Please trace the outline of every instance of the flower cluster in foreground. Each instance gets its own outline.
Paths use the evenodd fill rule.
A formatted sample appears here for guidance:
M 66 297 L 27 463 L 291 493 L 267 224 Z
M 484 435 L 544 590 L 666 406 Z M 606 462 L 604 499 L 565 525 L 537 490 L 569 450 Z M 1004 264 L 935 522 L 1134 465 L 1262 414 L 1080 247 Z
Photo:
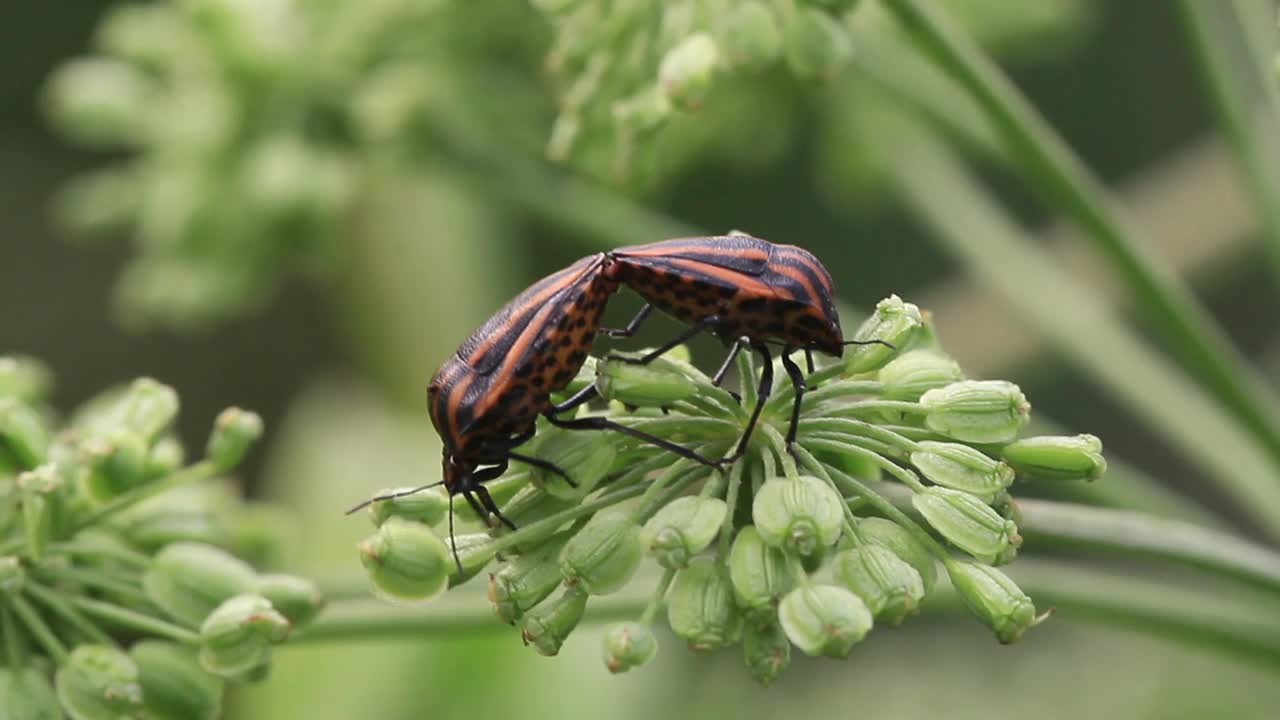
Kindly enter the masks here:
M 0 670 L 0 718 L 144 718 L 187 720 L 218 717 L 225 683 L 256 680 L 266 674 L 273 646 L 316 615 L 322 601 L 313 583 L 291 575 L 258 573 L 246 560 L 263 561 L 278 543 L 276 514 L 269 507 L 242 504 L 229 485 L 216 479 L 234 468 L 263 431 L 258 415 L 232 407 L 216 419 L 202 460 L 189 463 L 172 427 L 180 406 L 175 390 L 148 378 L 102 393 L 62 422 L 44 404 L 49 374 L 36 361 L 0 356 L 0 636 L 5 667 Z
M 651 626 L 663 611 L 672 632 L 700 652 L 740 644 L 750 673 L 765 684 L 787 668 L 793 646 L 806 654 L 844 657 L 876 624 L 896 626 L 918 611 L 943 573 L 966 606 L 1004 642 L 1012 642 L 1045 617 L 999 566 L 1013 561 L 1021 541 L 1009 488 L 1016 479 L 1094 479 L 1105 471 L 1100 442 L 1093 436 L 1018 438 L 1031 409 L 1019 388 L 1009 382 L 969 380 L 946 354 L 919 309 L 893 296 L 881 303 L 854 338 L 889 343 L 857 346 L 843 361 L 810 374 L 794 446 L 784 442 L 795 392 L 785 383 L 770 396 L 748 452 L 728 469 L 713 470 L 620 435 L 541 428 L 528 452 L 569 470 L 576 488 L 537 468 L 516 468 L 487 486 L 517 531 L 477 518 L 465 503 L 452 504 L 441 488 L 373 503 L 369 510 L 378 530 L 359 547 L 375 588 L 388 597 L 423 600 L 489 569 L 489 597 L 500 620 L 518 626 L 525 642 L 543 654 L 555 654 L 587 611 L 592 597 L 614 593 L 636 578 L 654 582 L 651 599 L 637 618 L 606 633 L 604 656 L 609 669 L 618 673 L 650 661 L 658 648 Z M 715 386 L 683 357 L 668 356 L 644 367 L 605 359 L 585 368 L 577 383 L 595 382 L 608 400 L 610 417 L 714 456 L 732 449 L 756 400 L 752 383 L 742 383 L 742 399 Z M 745 353 L 738 366 L 744 379 L 757 375 Z M 461 575 L 447 540 L 452 526 Z

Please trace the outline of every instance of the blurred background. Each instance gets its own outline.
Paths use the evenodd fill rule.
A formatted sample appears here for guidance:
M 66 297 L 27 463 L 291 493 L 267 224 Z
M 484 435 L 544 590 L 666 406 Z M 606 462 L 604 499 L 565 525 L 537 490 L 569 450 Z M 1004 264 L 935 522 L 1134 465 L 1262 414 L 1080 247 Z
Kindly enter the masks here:
M 641 101 L 654 69 L 611 71 L 596 86 L 580 83 L 574 53 L 626 40 L 625 12 L 610 26 L 575 25 L 550 3 L 327 0 L 198 1 L 121 6 L 108 2 L 10 4 L 0 28 L 0 337 L 0 350 L 43 357 L 58 375 L 57 404 L 66 409 L 106 385 L 149 374 L 180 390 L 187 443 L 199 443 L 214 413 L 232 403 L 262 412 L 269 431 L 241 479 L 246 493 L 294 508 L 298 543 L 286 566 L 317 578 L 360 582 L 354 544 L 369 527 L 340 511 L 378 487 L 426 482 L 438 473 L 439 444 L 424 411 L 424 385 L 469 331 L 528 283 L 588 252 L 675 235 L 735 229 L 812 249 L 834 274 L 852 329 L 859 310 L 894 292 L 932 312 L 946 346 L 971 375 L 1018 381 L 1043 419 L 1066 431 L 1099 434 L 1120 471 L 1076 499 L 1123 502 L 1125 478 L 1156 478 L 1180 513 L 1213 512 L 1257 533 L 1255 518 L 1205 483 L 1217 471 L 1072 353 L 984 273 L 1001 273 L 1000 249 L 940 237 L 919 183 L 903 179 L 899 143 L 935 136 L 964 164 L 964 186 L 1000 203 L 1008 221 L 1053 271 L 1071 279 L 1083 306 L 1101 308 L 1154 346 L 1157 340 L 1118 279 L 1002 158 L 976 110 L 900 38 L 888 18 L 867 0 L 849 17 L 853 64 L 814 67 L 797 58 L 736 68 L 650 126 L 643 107 L 624 117 L 609 100 Z M 600 663 L 598 629 L 580 628 L 558 658 L 537 657 L 504 625 L 451 637 L 281 648 L 269 681 L 233 692 L 228 718 L 600 717 L 787 717 L 806 712 L 874 717 L 1274 717 L 1280 700 L 1274 665 L 1257 665 L 1134 630 L 1097 626 L 1063 612 L 1013 647 L 1000 646 L 972 619 L 928 615 L 898 630 L 877 632 L 844 663 L 798 660 L 773 688 L 756 688 L 733 653 L 696 658 L 667 634 L 657 663 L 614 678 Z M 1096 0 L 944 1 L 1122 203 L 1152 253 L 1183 276 L 1253 366 L 1274 384 L 1280 377 L 1279 289 L 1260 236 L 1263 231 L 1221 136 L 1176 4 Z M 610 311 L 619 324 L 640 304 L 625 295 Z M 695 360 L 710 367 L 718 350 L 695 342 Z M 651 323 L 641 344 L 671 333 L 667 321 Z M 1258 8 L 1274 43 L 1275 3 Z M 1093 341 L 1087 325 L 1076 328 L 1076 353 Z M 953 200 L 958 186 L 939 183 L 932 192 Z

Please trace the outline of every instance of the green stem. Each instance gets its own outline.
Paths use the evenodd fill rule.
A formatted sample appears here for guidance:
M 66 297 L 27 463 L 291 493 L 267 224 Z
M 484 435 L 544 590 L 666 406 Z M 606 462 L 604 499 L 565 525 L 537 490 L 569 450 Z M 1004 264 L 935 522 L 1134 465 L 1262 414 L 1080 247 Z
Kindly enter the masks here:
M 747 349 L 740 352 L 736 359 L 736 366 L 739 376 L 739 387 L 742 400 L 741 407 L 746 408 L 753 408 L 758 401 L 756 380 L 754 351 Z
M 60 580 L 95 588 L 112 593 L 122 598 L 151 607 L 151 601 L 141 589 L 135 585 L 114 578 L 97 571 L 71 566 L 46 565 L 36 569 L 34 574 L 41 579 Z
M 639 483 L 614 490 L 596 499 L 528 524 L 511 533 L 500 537 L 494 541 L 490 547 L 496 554 L 522 543 L 529 537 L 536 537 L 539 533 L 559 527 L 564 524 L 595 513 L 599 510 L 640 495 L 645 491 L 645 487 Z
M 802 419 L 799 424 L 799 432 L 829 432 L 871 438 L 891 446 L 899 453 L 911 453 L 917 448 L 917 442 L 892 429 L 863 421 L 849 418 L 817 418 L 813 419 Z
M 150 557 L 142 553 L 123 546 L 93 545 L 79 541 L 72 541 L 52 544 L 48 550 L 51 555 L 64 553 L 73 557 L 111 560 L 117 561 L 139 570 L 149 567 L 151 563 Z
M 44 649 L 47 655 L 60 665 L 65 663 L 68 658 L 68 652 L 66 648 L 56 635 L 39 614 L 21 595 L 9 595 L 8 601 L 9 605 L 30 634 Z
M 71 529 L 73 533 L 97 524 L 112 516 L 145 499 L 182 485 L 210 478 L 217 474 L 216 466 L 210 460 L 202 460 L 175 472 L 165 478 L 143 485 L 113 499 L 99 508 L 93 513 L 76 521 Z
M 188 645 L 197 646 L 201 640 L 197 633 L 166 621 L 109 603 L 79 596 L 69 598 L 69 602 L 78 610 L 121 627 L 142 633 L 158 636 Z
M 916 44 L 971 94 L 996 128 L 1013 158 L 1022 161 L 1028 174 L 1076 220 L 1127 281 L 1142 308 L 1172 344 L 1179 357 L 1211 388 L 1219 401 L 1232 411 L 1270 451 L 1274 462 L 1280 465 L 1280 399 L 1269 389 L 1170 269 L 1150 255 L 1110 202 L 1103 187 L 1002 72 L 949 17 L 927 0 L 886 0 L 883 4 L 907 30 Z
M 734 520 L 745 469 L 747 464 L 745 458 L 741 458 L 732 465 L 729 474 L 729 483 L 726 498 L 727 511 L 719 533 L 718 544 L 718 556 L 723 559 L 728 558 L 735 530 Z
M 914 493 L 924 490 L 924 485 L 914 471 L 900 466 L 876 452 L 864 448 L 846 441 L 834 441 L 816 437 L 804 439 L 803 445 L 840 453 L 857 455 L 871 461 L 909 487 Z
M 805 393 L 803 400 L 806 406 L 828 400 L 838 399 L 846 396 L 878 395 L 884 393 L 884 385 L 878 380 L 868 380 L 854 381 L 850 380 L 826 384 Z M 782 400 L 786 399 L 780 391 L 779 395 Z
M 26 652 L 19 634 L 19 629 L 14 619 L 12 610 L 6 604 L 0 603 L 0 635 L 3 639 L 6 665 L 10 670 L 17 670 L 26 666 Z
M 639 623 L 646 626 L 651 625 L 658 611 L 663 607 L 665 599 L 676 574 L 675 570 L 669 568 L 664 571 L 639 619 Z
M 25 585 L 24 592 L 51 612 L 57 615 L 74 627 L 93 642 L 108 645 L 116 645 L 115 641 L 105 632 L 68 603 L 67 600 L 54 591 L 39 584 L 32 582 Z

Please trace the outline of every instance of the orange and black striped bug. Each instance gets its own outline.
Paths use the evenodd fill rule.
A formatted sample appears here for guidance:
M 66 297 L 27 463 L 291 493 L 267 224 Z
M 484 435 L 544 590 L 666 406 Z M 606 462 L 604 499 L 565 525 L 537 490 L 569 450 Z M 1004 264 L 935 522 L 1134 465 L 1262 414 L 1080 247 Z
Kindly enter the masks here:
M 556 426 L 572 429 L 615 430 L 708 465 L 716 463 L 674 443 L 600 417 L 565 419 L 556 415 L 584 403 L 585 399 L 553 405 L 550 394 L 565 387 L 576 375 L 588 356 L 606 302 L 617 289 L 617 281 L 606 273 L 609 257 L 602 253 L 584 258 L 528 287 L 478 328 L 438 370 L 428 386 L 429 415 L 443 442 L 443 474 L 441 482 L 451 497 L 460 493 L 481 518 L 489 514 L 511 527 L 482 483 L 501 476 L 513 460 L 555 472 L 572 485 L 570 475 L 552 463 L 517 452 L 516 448 L 532 437 L 539 414 Z M 429 486 L 375 497 L 353 508 L 352 512 L 372 502 L 410 494 Z
M 740 233 L 723 236 L 682 238 L 616 249 L 610 252 L 602 276 L 628 286 L 647 302 L 624 329 L 602 331 L 615 337 L 631 336 L 655 306 L 691 326 L 684 332 L 641 358 L 625 360 L 643 365 L 704 330 L 731 344 L 730 352 L 713 379 L 718 385 L 740 350 L 747 346 L 760 354 L 764 361 L 758 388 L 758 401 L 731 460 L 742 455 L 773 385 L 773 364 L 769 344 L 781 345 L 781 360 L 796 390 L 787 442 L 795 442 L 806 377 L 789 356 L 795 350 L 805 350 L 810 373 L 813 369 L 812 350 L 840 357 L 845 345 L 863 343 L 843 340 L 834 300 L 834 284 L 827 270 L 810 252 L 795 246 L 777 244 Z

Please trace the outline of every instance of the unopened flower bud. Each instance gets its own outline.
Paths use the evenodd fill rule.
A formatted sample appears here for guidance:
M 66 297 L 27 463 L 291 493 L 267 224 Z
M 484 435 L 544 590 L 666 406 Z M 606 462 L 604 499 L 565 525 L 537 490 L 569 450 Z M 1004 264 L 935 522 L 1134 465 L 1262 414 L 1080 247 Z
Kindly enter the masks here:
M 48 463 L 18 475 L 14 483 L 21 503 L 22 519 L 28 553 L 32 559 L 38 561 L 42 559 L 49 544 L 64 520 L 62 496 L 63 480 L 52 463 Z
M 924 393 L 935 388 L 939 388 L 964 379 L 964 375 L 959 366 L 954 360 L 942 353 L 931 349 L 916 349 L 904 353 L 896 357 L 881 368 L 877 376 L 884 388 L 883 397 L 890 400 L 915 401 Z
M 717 33 L 717 39 L 730 66 L 736 68 L 758 68 L 772 62 L 778 57 L 782 43 L 781 33 L 775 16 L 764 3 L 752 0 L 734 5 L 726 11 Z
M 607 631 L 604 637 L 604 662 L 610 672 L 616 674 L 647 664 L 655 655 L 658 649 L 656 639 L 648 626 L 632 621 L 614 626 Z
M 368 507 L 368 514 L 375 527 L 381 526 L 388 518 L 395 517 L 418 522 L 429 526 L 433 526 L 444 520 L 449 510 L 449 498 L 446 492 L 436 492 L 432 489 L 424 490 L 405 495 L 396 495 L 414 488 L 387 488 L 378 491 L 375 496 L 395 496 L 374 500 Z
M 731 584 L 719 565 L 711 558 L 701 557 L 695 559 L 676 575 L 668 597 L 668 621 L 673 633 L 685 640 L 694 651 L 711 651 L 738 641 L 742 627 L 742 618 L 735 605 Z
M 859 328 L 852 339 L 862 343 L 849 348 L 845 356 L 845 370 L 851 374 L 871 372 L 884 366 L 911 340 L 923 323 L 920 309 L 916 305 L 902 301 L 896 294 L 877 303 L 875 311 Z
M 929 480 L 939 485 L 975 495 L 990 504 L 1012 484 L 1014 477 L 1013 469 L 1006 463 L 994 460 L 975 448 L 957 443 L 922 441 L 910 455 L 911 462 Z
M 779 607 L 778 617 L 786 636 L 803 652 L 811 656 L 846 657 L 852 649 L 870 630 L 873 624 L 873 616 L 861 599 L 845 588 L 826 585 L 813 585 L 797 588 L 784 597 Z
M 994 631 L 1000 642 L 1008 644 L 1017 640 L 1028 629 L 1044 621 L 1050 613 L 1037 614 L 1033 601 L 1004 573 L 996 568 L 977 563 L 959 561 L 948 564 L 948 569 L 953 587 L 971 611 Z
M 512 625 L 531 609 L 548 597 L 563 580 L 560 570 L 559 555 L 568 539 L 566 535 L 546 542 L 531 553 L 521 555 L 506 563 L 490 576 L 488 596 L 499 619 Z
M 64 716 L 53 688 L 45 674 L 31 667 L 0 669 L 0 718 L 40 720 L 61 720 Z
M 791 644 L 782 628 L 774 618 L 765 623 L 750 623 L 744 628 L 743 645 L 744 660 L 753 678 L 762 686 L 768 686 L 789 666 L 791 659 Z
M 926 392 L 919 401 L 926 409 L 925 423 L 932 430 L 964 442 L 979 443 L 998 443 L 1012 441 L 1029 419 L 1030 405 L 1017 385 L 1004 381 L 971 381 L 958 382 Z
M 835 578 L 862 599 L 875 618 L 891 626 L 898 626 L 904 620 L 918 611 L 925 592 L 921 576 L 911 565 L 883 546 L 870 543 L 843 551 L 836 556 L 833 569 Z
M 0 398 L 14 398 L 29 403 L 44 398 L 52 384 L 52 374 L 42 362 L 33 358 L 10 355 L 0 357 Z
M 830 486 L 820 479 L 810 476 L 800 476 L 794 479 L 776 478 L 768 480 L 754 498 L 752 515 L 755 527 L 764 541 L 773 546 L 792 550 L 804 556 L 812 555 L 833 544 L 840 536 L 843 519 L 842 499 Z
M 659 68 L 659 84 L 664 94 L 676 107 L 692 110 L 699 109 L 711 84 L 716 66 L 719 60 L 719 50 L 714 39 L 708 33 L 696 33 L 687 37 L 665 54 Z
M 561 595 L 534 608 L 525 615 L 522 622 L 522 639 L 526 645 L 533 645 L 536 651 L 543 655 L 550 656 L 556 655 L 571 632 L 575 629 L 585 612 L 588 594 L 576 587 L 568 587 Z
M 275 609 L 287 618 L 292 626 L 296 628 L 308 624 L 324 606 L 326 600 L 314 582 L 308 579 L 288 574 L 273 573 L 261 575 L 256 578 L 252 592 L 265 597 Z
M 272 645 L 283 641 L 289 633 L 290 625 L 287 619 L 273 608 L 268 600 L 258 595 L 242 594 L 230 598 L 216 608 L 201 625 L 199 662 L 205 670 L 223 677 L 235 677 L 268 662 L 271 655 Z
M 21 591 L 24 584 L 26 573 L 22 566 L 21 561 L 17 556 L 0 556 L 0 597 L 16 594 Z
M 147 108 L 152 106 L 151 97 L 153 90 L 147 77 L 131 64 L 113 59 L 94 58 L 74 60 L 64 64 L 52 78 L 47 88 L 47 100 L 50 114 L 59 128 L 80 141 L 90 145 L 107 146 L 138 142 L 149 125 L 145 115 Z
M 22 469 L 31 469 L 45 462 L 49 441 L 49 436 L 43 420 L 37 411 L 20 399 L 13 397 L 0 397 L 0 452 L 8 452 Z
M 595 382 L 600 394 L 604 399 L 635 407 L 666 407 L 677 401 L 697 395 L 700 389 L 698 383 L 683 370 L 678 363 L 666 357 L 658 357 L 643 365 L 628 362 L 618 357 L 607 357 L 599 363 Z
M 573 481 L 572 485 L 559 474 L 540 467 L 531 468 L 530 477 L 535 486 L 540 487 L 552 496 L 567 500 L 578 501 L 594 489 L 598 483 L 610 470 L 616 458 L 617 452 L 614 443 L 602 442 L 593 434 L 556 428 L 540 434 L 532 453 L 539 458 L 564 470 Z
M 797 75 L 830 78 L 836 75 L 851 59 L 853 50 L 848 31 L 825 12 L 814 8 L 802 7 L 792 12 L 784 34 L 784 48 L 788 64 Z
M 484 532 L 456 534 L 446 540 L 450 553 L 462 566 L 461 576 L 456 571 L 456 563 L 449 579 L 449 588 L 457 587 L 478 574 L 491 562 L 496 555 L 492 536 Z
M 669 569 L 685 568 L 692 558 L 706 548 L 719 532 L 727 512 L 727 507 L 723 500 L 693 496 L 684 496 L 676 499 L 662 508 L 643 526 L 641 537 L 644 546 L 653 553 L 660 564 Z
M 143 588 L 150 600 L 169 615 L 187 625 L 197 626 L 216 608 L 229 598 L 238 594 L 252 591 L 256 578 L 253 568 L 238 558 L 219 548 L 203 544 L 179 542 L 165 547 L 157 553 L 142 579 Z
M 435 596 L 447 588 L 450 574 L 455 570 L 455 563 L 445 542 L 425 525 L 398 518 L 390 518 L 380 526 L 377 532 L 363 541 L 359 546 L 360 557 L 376 590 L 389 598 L 404 600 L 424 600 Z
M 129 650 L 129 655 L 138 668 L 147 719 L 152 720 L 215 720 L 220 716 L 225 683 L 222 679 L 204 670 L 198 663 L 196 650 L 171 642 L 154 640 L 144 640 L 133 645 Z
M 89 470 L 85 478 L 85 488 L 92 499 L 97 502 L 106 502 L 144 483 L 147 479 L 147 466 L 149 451 L 146 439 L 139 433 L 129 429 L 119 428 L 102 437 L 91 440 L 84 446 L 85 462 Z
M 735 538 L 729 557 L 729 575 L 737 602 L 749 619 L 758 624 L 774 617 L 780 600 L 793 586 L 793 579 L 787 567 L 787 561 L 783 551 L 766 543 L 753 525 L 741 529 Z
M 1000 454 L 1010 463 L 1019 475 L 1029 479 L 1060 480 L 1095 480 L 1106 472 L 1107 466 L 1101 441 L 1091 433 L 1072 436 L 1041 436 L 1022 439 L 1005 446 Z
M 174 435 L 164 435 L 156 441 L 148 453 L 145 465 L 144 476 L 148 481 L 169 475 L 181 468 L 185 461 L 185 450 L 179 440 Z
M 912 504 L 938 532 L 954 545 L 982 562 L 989 564 L 1003 564 L 1012 560 L 1022 540 L 1015 523 L 1002 517 L 982 500 L 968 493 L 935 486 L 912 495 Z
M 146 444 L 150 444 L 162 433 L 170 428 L 179 411 L 179 399 L 174 389 L 151 378 L 139 378 L 132 383 L 121 400 L 122 418 L 125 425 L 142 436 Z
M 602 595 L 611 593 L 623 587 L 639 567 L 644 551 L 640 527 L 628 513 L 617 511 L 606 511 L 596 515 L 570 539 L 561 553 L 560 560 L 561 572 L 566 583 L 579 588 L 589 595 Z
M 249 449 L 262 436 L 263 426 L 261 418 L 255 413 L 231 406 L 217 416 L 205 453 L 219 471 L 227 471 L 239 464 Z
M 612 107 L 612 113 L 615 123 L 621 131 L 635 135 L 653 131 L 660 127 L 672 116 L 672 104 L 668 97 L 654 84 L 628 97 L 615 102 Z
M 859 520 L 858 525 L 859 535 L 868 542 L 885 547 L 912 566 L 921 576 L 924 591 L 927 596 L 936 583 L 937 575 L 936 560 L 926 547 L 907 530 L 893 521 L 877 517 L 867 517 Z
M 112 647 L 86 644 L 72 650 L 68 659 L 56 670 L 55 681 L 58 698 L 71 717 L 97 720 L 139 716 L 143 711 L 141 686 L 138 681 L 138 667 L 126 654 Z

